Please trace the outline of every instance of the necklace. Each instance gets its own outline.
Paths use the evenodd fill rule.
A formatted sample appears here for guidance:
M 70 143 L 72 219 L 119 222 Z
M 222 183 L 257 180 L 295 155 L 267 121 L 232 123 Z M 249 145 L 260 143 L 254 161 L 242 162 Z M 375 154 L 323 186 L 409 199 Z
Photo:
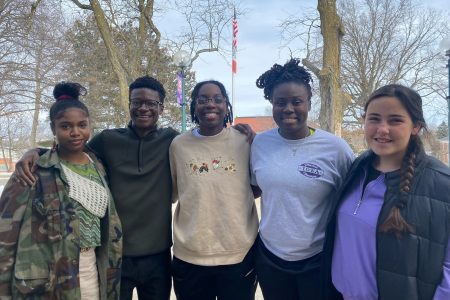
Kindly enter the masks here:
M 78 158 L 74 160 L 73 158 L 67 159 L 65 159 L 60 156 L 60 160 L 69 164 L 78 165 L 87 165 L 93 162 L 89 156 L 89 155 L 84 152 L 82 152 L 82 158 Z M 87 162 L 86 160 L 87 157 Z
M 288 140 L 284 138 L 283 137 L 283 141 L 287 144 L 292 155 L 292 156 L 296 156 L 296 154 L 300 146 L 299 141 L 314 134 L 315 130 L 312 128 L 307 128 L 309 129 L 305 137 L 299 139 L 293 140 Z M 279 128 L 278 131 L 279 133 Z

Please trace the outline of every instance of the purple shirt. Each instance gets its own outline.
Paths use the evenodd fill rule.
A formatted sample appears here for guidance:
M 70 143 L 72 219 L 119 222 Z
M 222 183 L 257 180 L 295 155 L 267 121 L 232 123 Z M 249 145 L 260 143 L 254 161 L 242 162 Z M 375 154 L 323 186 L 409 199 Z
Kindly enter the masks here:
M 339 208 L 337 214 L 336 236 L 332 262 L 332 281 L 336 288 L 346 300 L 378 300 L 378 294 L 376 280 L 376 229 L 377 221 L 384 199 L 386 189 L 385 176 L 382 172 L 376 179 L 368 183 L 363 191 L 364 176 L 353 182 L 351 187 L 345 195 L 342 204 Z M 450 299 L 450 239 L 443 267 L 443 278 L 434 295 L 434 300 Z

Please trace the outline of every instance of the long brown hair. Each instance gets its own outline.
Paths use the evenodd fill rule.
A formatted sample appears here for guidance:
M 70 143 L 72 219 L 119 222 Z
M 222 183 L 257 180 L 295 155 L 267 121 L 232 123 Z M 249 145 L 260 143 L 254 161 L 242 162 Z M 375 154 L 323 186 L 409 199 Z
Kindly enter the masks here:
M 401 214 L 401 209 L 405 208 L 408 204 L 408 197 L 411 190 L 411 185 L 414 177 L 417 155 L 424 151 L 422 141 L 418 135 L 411 135 L 404 158 L 403 159 L 400 171 L 401 175 L 401 179 L 399 188 L 400 194 L 385 221 L 380 225 L 379 230 L 382 232 L 392 233 L 399 237 L 403 234 L 414 232 L 414 228 L 404 220 Z M 394 97 L 400 101 L 407 111 L 414 125 L 418 125 L 426 131 L 426 123 L 424 119 L 422 107 L 422 100 L 419 94 L 410 88 L 396 84 L 390 84 L 382 87 L 373 92 L 366 103 L 364 109 L 366 112 L 370 102 L 381 97 Z

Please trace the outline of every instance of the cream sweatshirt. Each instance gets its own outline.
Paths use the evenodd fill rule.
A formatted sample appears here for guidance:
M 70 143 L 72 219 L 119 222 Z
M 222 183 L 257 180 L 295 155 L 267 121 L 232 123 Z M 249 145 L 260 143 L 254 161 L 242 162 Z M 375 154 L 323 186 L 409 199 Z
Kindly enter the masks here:
M 226 128 L 217 135 L 213 136 L 195 136 L 191 131 L 175 138 L 170 147 L 170 159 L 173 189 L 173 202 L 178 201 L 174 215 L 173 222 L 174 256 L 184 261 L 197 265 L 212 266 L 234 264 L 241 262 L 255 241 L 258 229 L 258 219 L 253 195 L 250 185 L 249 160 L 250 147 L 245 136 L 234 129 Z

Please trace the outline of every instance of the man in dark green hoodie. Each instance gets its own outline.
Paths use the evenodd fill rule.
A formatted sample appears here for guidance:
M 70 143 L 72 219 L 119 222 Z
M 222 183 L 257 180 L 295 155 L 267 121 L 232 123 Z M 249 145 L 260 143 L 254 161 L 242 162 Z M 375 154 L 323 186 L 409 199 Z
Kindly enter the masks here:
M 161 83 L 152 77 L 145 76 L 137 79 L 129 85 L 129 108 L 131 120 L 127 128 L 110 129 L 104 130 L 93 138 L 88 145 L 105 164 L 109 178 L 109 183 L 123 228 L 123 254 L 121 292 L 121 299 L 132 299 L 132 290 L 136 287 L 140 299 L 169 299 L 171 286 L 170 266 L 171 260 L 170 248 L 172 244 L 171 229 L 171 194 L 172 188 L 168 152 L 169 146 L 178 132 L 171 128 L 157 128 L 157 121 L 164 107 L 165 90 Z

